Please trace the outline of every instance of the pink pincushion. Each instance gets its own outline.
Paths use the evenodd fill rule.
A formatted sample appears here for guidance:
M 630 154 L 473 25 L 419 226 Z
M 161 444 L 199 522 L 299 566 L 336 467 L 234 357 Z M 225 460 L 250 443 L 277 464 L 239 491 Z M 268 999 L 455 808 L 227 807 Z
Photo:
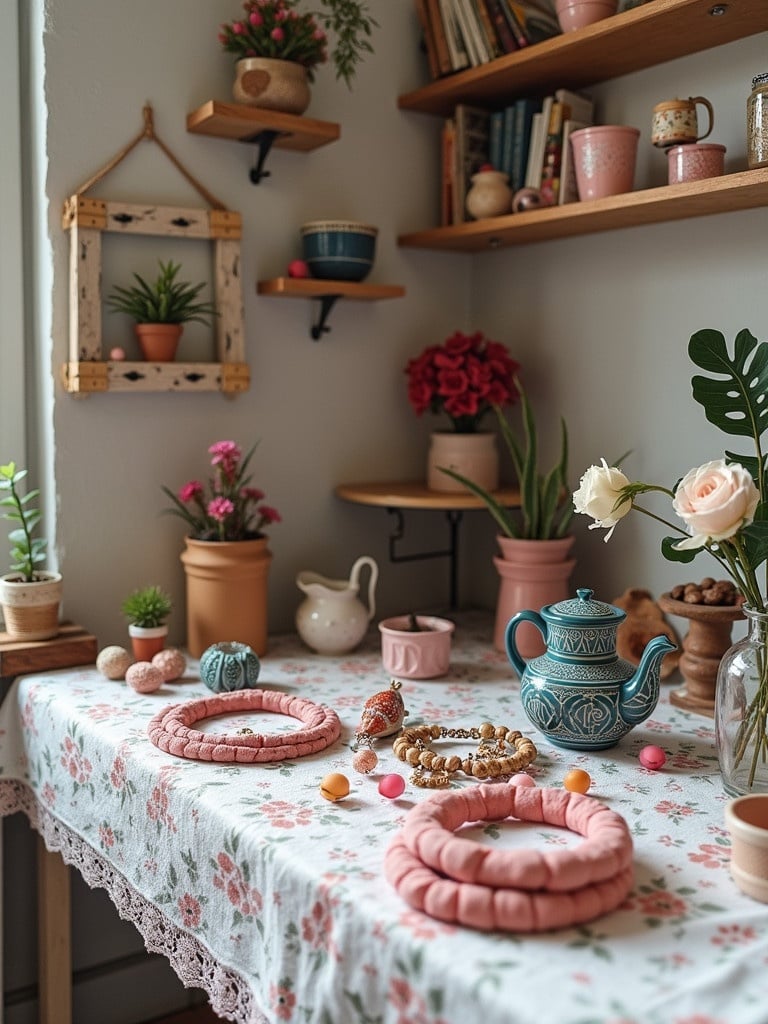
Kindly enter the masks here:
M 464 791 L 439 793 L 412 808 L 385 856 L 385 876 L 408 903 L 435 918 L 484 930 L 533 931 L 549 930 L 587 921 L 616 908 L 626 896 L 633 882 L 632 838 L 623 817 L 588 796 L 557 789 L 480 785 Z M 454 830 L 468 822 L 502 820 L 508 817 L 566 827 L 586 837 L 578 847 L 541 852 L 532 849 L 495 850 L 454 834 Z
M 150 720 L 148 731 L 151 742 L 164 751 L 179 757 L 224 763 L 262 763 L 300 757 L 323 749 L 338 739 L 342 726 L 335 711 L 306 699 L 277 692 L 257 689 L 235 691 L 169 706 Z M 195 723 L 219 715 L 251 710 L 272 712 L 301 720 L 305 728 L 284 734 L 246 734 L 206 733 L 189 727 Z

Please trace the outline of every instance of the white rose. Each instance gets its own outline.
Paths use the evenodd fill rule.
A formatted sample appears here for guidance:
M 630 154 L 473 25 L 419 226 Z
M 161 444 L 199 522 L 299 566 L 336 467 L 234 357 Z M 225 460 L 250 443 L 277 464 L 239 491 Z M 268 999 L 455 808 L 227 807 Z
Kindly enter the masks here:
M 674 546 L 679 550 L 699 548 L 712 541 L 721 541 L 731 537 L 742 527 L 753 520 L 756 508 L 760 500 L 760 494 L 750 473 L 738 463 L 728 464 L 722 459 L 709 462 L 688 472 L 677 487 L 673 502 L 674 511 L 684 520 L 692 536 Z
M 601 466 L 590 466 L 581 478 L 579 487 L 574 493 L 573 497 L 575 512 L 590 515 L 596 521 L 590 525 L 589 529 L 605 528 L 609 530 L 604 539 L 607 543 L 610 538 L 616 525 L 632 508 L 632 503 L 629 499 L 616 508 L 621 490 L 631 482 L 618 468 L 608 466 L 604 458 Z

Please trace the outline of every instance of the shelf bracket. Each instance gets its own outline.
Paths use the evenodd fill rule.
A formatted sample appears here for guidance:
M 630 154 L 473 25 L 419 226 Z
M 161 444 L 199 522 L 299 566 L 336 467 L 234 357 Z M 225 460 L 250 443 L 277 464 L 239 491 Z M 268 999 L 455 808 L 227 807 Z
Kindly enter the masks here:
M 331 311 L 337 300 L 342 296 L 338 294 L 323 295 L 319 297 L 320 305 L 320 312 L 318 320 L 312 327 L 310 333 L 313 340 L 318 341 L 324 333 L 330 332 L 331 329 L 326 322 Z
M 256 165 L 250 169 L 250 180 L 254 185 L 258 185 L 262 179 L 271 176 L 271 172 L 263 169 L 265 162 L 274 142 L 282 134 L 286 134 L 275 130 L 265 129 L 246 140 L 258 145 L 258 155 Z
M 389 538 L 389 558 L 392 563 L 396 563 L 430 559 L 435 558 L 449 558 L 450 586 L 449 595 L 450 609 L 455 610 L 458 606 L 458 552 L 459 530 L 463 515 L 461 510 L 449 510 L 445 512 L 449 527 L 449 545 L 447 549 L 416 553 L 402 554 L 397 551 L 398 542 L 403 539 L 405 531 L 404 526 L 404 517 L 402 509 L 390 507 L 386 509 L 390 516 L 395 516 L 395 523 Z

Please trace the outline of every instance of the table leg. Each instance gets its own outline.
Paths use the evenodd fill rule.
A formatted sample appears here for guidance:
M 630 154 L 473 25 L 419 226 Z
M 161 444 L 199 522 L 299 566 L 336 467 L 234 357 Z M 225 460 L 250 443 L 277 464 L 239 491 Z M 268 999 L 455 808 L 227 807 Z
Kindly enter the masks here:
M 446 516 L 449 527 L 449 547 L 445 549 L 404 554 L 397 551 L 397 543 L 404 538 L 404 517 L 401 509 L 389 507 L 387 510 L 390 515 L 395 517 L 396 523 L 389 537 L 389 558 L 392 563 L 415 561 L 436 558 L 448 558 L 450 578 L 449 601 L 451 610 L 456 610 L 458 606 L 458 563 L 459 529 L 462 519 L 462 512 L 458 510 L 446 510 Z
M 69 869 L 59 854 L 48 851 L 42 838 L 38 836 L 38 954 L 39 1024 L 71 1024 L 72 1020 L 71 924 L 71 909 Z

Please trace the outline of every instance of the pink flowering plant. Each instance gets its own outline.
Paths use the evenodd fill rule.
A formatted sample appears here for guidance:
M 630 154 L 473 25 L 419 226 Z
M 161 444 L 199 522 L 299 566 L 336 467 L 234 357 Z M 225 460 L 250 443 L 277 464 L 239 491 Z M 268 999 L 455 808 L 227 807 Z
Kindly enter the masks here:
M 336 35 L 336 46 L 331 54 L 337 77 L 350 85 L 363 54 L 373 52 L 369 37 L 377 24 L 369 14 L 364 0 L 320 0 L 321 10 L 300 12 L 297 8 L 298 0 L 247 0 L 243 5 L 243 15 L 229 23 L 221 24 L 218 38 L 225 50 L 238 58 L 259 57 L 291 61 L 307 67 L 309 81 L 313 81 L 315 68 L 328 60 L 328 29 Z
M 243 457 L 241 448 L 232 440 L 215 442 L 208 450 L 211 457 L 212 474 L 206 484 L 198 480 L 188 481 L 176 494 L 163 485 L 163 490 L 174 504 L 167 511 L 184 519 L 191 529 L 190 535 L 193 539 L 209 541 L 236 541 L 256 539 L 263 536 L 264 527 L 282 521 L 277 510 L 263 502 L 264 492 L 250 485 L 251 477 L 247 472 L 255 446 Z
M 514 380 L 520 365 L 511 357 L 504 344 L 487 339 L 480 331 L 467 335 L 457 331 L 442 344 L 429 346 L 417 357 L 408 361 L 405 370 L 408 380 L 408 399 L 417 417 L 428 411 L 434 414 L 446 413 L 449 418 L 456 433 L 475 433 L 494 407 L 502 407 L 514 404 L 519 394 Z
M 632 481 L 619 469 L 606 464 L 589 466 L 573 496 L 575 511 L 592 517 L 591 529 L 605 528 L 607 542 L 622 519 L 634 508 L 675 531 L 662 540 L 661 551 L 668 560 L 687 563 L 704 551 L 715 559 L 741 592 L 748 615 L 768 612 L 768 578 L 765 567 L 768 555 L 768 454 L 762 450 L 761 437 L 768 427 L 768 343 L 760 342 L 746 329 L 737 334 L 732 357 L 721 332 L 703 329 L 692 336 L 687 350 L 693 363 L 708 374 L 692 377 L 692 397 L 704 407 L 706 418 L 728 435 L 751 438 L 754 453 L 741 455 L 730 452 L 690 470 L 672 487 Z M 733 755 L 736 767 L 749 751 L 748 788 L 752 787 L 759 765 L 768 763 L 768 635 L 757 666 L 759 682 L 756 697 L 745 707 Z M 682 524 L 672 523 L 637 500 L 655 494 L 665 495 Z M 725 722 L 718 725 L 718 733 L 729 726 Z

